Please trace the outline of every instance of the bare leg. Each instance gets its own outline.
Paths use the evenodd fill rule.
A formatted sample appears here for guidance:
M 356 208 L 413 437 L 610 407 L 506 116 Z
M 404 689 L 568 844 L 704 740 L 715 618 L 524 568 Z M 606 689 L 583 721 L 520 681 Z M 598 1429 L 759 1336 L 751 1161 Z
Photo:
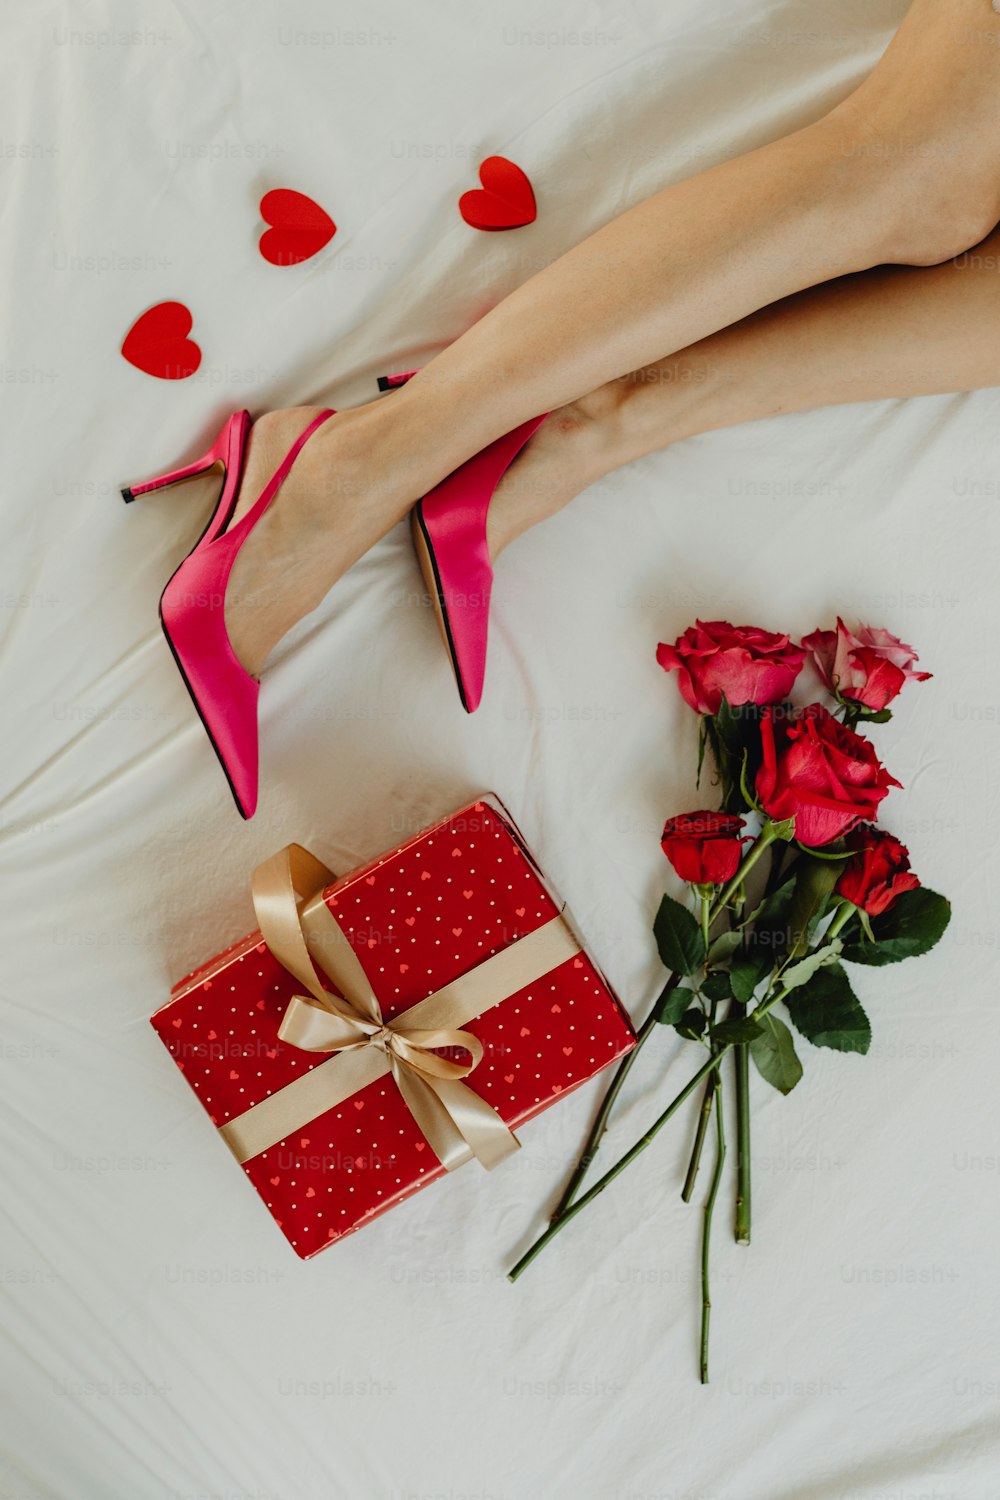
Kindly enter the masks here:
M 497 491 L 489 512 L 489 541 L 493 557 L 533 525 L 562 508 L 576 494 L 615 468 L 685 437 L 771 415 L 840 404 L 1000 386 L 1000 232 L 996 232 L 976 250 L 932 270 L 886 266 L 828 283 L 784 300 L 676 354 L 603 387 L 554 413 L 511 467 Z
M 748 155 L 665 189 L 616 219 L 517 289 L 391 398 L 338 416 L 306 447 L 279 499 L 239 556 L 225 606 L 236 652 L 251 670 L 257 670 L 273 643 L 320 600 L 346 568 L 406 513 L 416 499 L 485 444 L 540 411 L 560 407 L 671 350 L 682 348 L 797 290 L 887 261 L 928 264 L 962 252 L 1000 220 L 1000 18 L 985 0 L 916 0 L 873 75 L 843 104 L 817 123 Z M 259 423 L 247 470 L 246 503 L 250 504 L 270 462 L 302 423 L 277 412 Z

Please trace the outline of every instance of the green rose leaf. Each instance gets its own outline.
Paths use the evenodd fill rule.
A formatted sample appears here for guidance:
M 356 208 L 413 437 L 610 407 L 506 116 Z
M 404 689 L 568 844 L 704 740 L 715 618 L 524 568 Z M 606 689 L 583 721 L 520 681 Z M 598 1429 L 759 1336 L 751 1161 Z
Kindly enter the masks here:
M 729 976 L 733 997 L 742 1004 L 750 1003 L 758 985 L 772 970 L 774 963 L 774 951 L 762 949 L 740 959 L 732 965 Z
M 842 945 L 839 939 L 835 940 L 812 951 L 804 958 L 784 971 L 779 980 L 783 989 L 794 990 L 808 983 L 819 970 L 835 961 L 841 952 Z
M 706 956 L 705 942 L 699 923 L 685 907 L 666 894 L 662 900 L 654 922 L 653 929 L 662 963 L 671 971 L 684 975 L 695 973 L 703 964 Z
M 868 1018 L 853 990 L 847 975 L 839 963 L 830 963 L 817 971 L 810 980 L 787 999 L 787 1008 L 798 1031 L 814 1045 L 847 1052 L 867 1053 L 871 1040 L 871 1030 Z
M 822 910 L 840 874 L 839 866 L 828 861 L 805 857 L 797 865 L 794 891 L 789 909 L 788 920 L 790 939 L 790 952 L 796 956 L 807 952 L 810 925 Z
M 708 954 L 707 964 L 710 968 L 724 965 L 733 955 L 740 946 L 743 940 L 742 935 L 739 931 L 729 931 L 721 934 L 712 941 Z
M 678 986 L 661 996 L 654 1013 L 656 1021 L 662 1024 L 675 1025 L 681 1018 L 688 1006 L 692 996 L 690 989 L 683 988 Z
M 718 1003 L 731 998 L 730 975 L 725 972 L 717 972 L 708 975 L 700 986 L 700 991 L 703 997 L 711 1002 Z
M 722 1044 L 752 1042 L 761 1035 L 762 1025 L 749 1017 L 747 1018 L 727 1020 L 719 1023 L 711 1028 L 709 1034 L 712 1041 Z
M 870 921 L 874 942 L 852 943 L 844 947 L 843 958 L 853 963 L 874 966 L 881 966 L 926 953 L 939 941 L 950 921 L 951 905 L 945 897 L 924 886 L 901 894 L 887 911 Z
M 680 1036 L 690 1040 L 700 1040 L 707 1027 L 707 1020 L 703 1012 L 696 1007 L 692 1007 L 685 1012 L 675 1028 Z
M 771 1014 L 766 1014 L 758 1024 L 761 1033 L 750 1044 L 750 1054 L 761 1076 L 783 1095 L 789 1094 L 802 1077 L 803 1069 L 795 1051 L 793 1039 L 788 1027 L 779 1019 Z

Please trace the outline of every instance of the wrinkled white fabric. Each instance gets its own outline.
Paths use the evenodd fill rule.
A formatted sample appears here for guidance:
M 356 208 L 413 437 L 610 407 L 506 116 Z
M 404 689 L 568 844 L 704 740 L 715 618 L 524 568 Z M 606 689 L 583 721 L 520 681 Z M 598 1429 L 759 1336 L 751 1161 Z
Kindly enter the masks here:
M 157 593 L 205 515 L 209 492 L 192 487 L 124 509 L 116 487 L 193 455 L 230 408 L 369 400 L 377 374 L 419 364 L 539 266 L 657 187 L 812 119 L 866 74 L 905 7 L 899 0 L 719 4 L 719 0 L 592 0 L 571 7 L 485 0 L 150 3 L 7 0 L 0 95 L 4 453 L 0 870 L 3 882 L 3 1471 L 4 1500 L 472 1500 L 995 1500 L 1000 1487 L 997 1420 L 997 786 L 1000 696 L 994 647 L 998 553 L 997 392 L 841 409 L 769 421 L 683 443 L 610 478 L 510 551 L 499 566 L 486 701 L 476 717 L 463 716 L 403 525 L 370 553 L 279 651 L 262 692 L 262 798 L 257 819 L 241 824 L 156 626 Z M 861 977 L 876 1036 L 866 1060 L 802 1047 L 807 1078 L 788 1100 L 754 1086 L 754 1237 L 749 1251 L 731 1243 L 727 1186 L 716 1226 L 712 1387 L 696 1385 L 698 1209 L 678 1199 L 691 1120 L 676 1125 L 512 1288 L 503 1273 L 542 1225 L 592 1111 L 596 1084 L 524 1128 L 522 1153 L 490 1176 L 469 1166 L 309 1264 L 295 1261 L 146 1022 L 175 979 L 251 926 L 248 872 L 262 856 L 297 838 L 342 872 L 486 788 L 501 793 L 637 1018 L 659 986 L 649 922 L 669 875 L 657 845 L 663 817 L 694 806 L 695 723 L 653 653 L 699 615 L 805 633 L 840 613 L 889 628 L 916 645 L 933 681 L 908 690 L 877 744 L 904 787 L 884 810 L 924 879 L 955 899 L 953 932 L 931 957 Z M 138 312 L 169 297 L 189 304 L 205 359 L 193 379 L 164 384 L 129 367 L 117 347 Z M 297 269 L 267 266 L 255 249 L 261 193 L 282 185 L 313 195 L 340 226 L 331 246 Z M 462 223 L 455 202 L 492 152 L 516 159 L 535 183 L 540 215 L 529 229 L 489 236 Z M 649 1047 L 606 1148 L 609 1161 L 687 1076 L 694 1058 L 670 1033 Z

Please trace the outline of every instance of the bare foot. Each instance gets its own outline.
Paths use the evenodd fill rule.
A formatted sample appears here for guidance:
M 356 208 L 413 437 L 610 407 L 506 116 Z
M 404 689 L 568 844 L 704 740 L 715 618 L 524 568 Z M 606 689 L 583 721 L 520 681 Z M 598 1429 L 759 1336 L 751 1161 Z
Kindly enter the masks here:
M 250 673 L 258 676 L 270 650 L 294 624 L 318 605 L 338 578 L 399 519 L 401 498 L 377 483 L 370 460 L 372 440 L 372 408 L 364 407 L 331 416 L 305 443 L 268 510 L 252 531 L 237 556 L 225 594 L 225 623 L 235 654 Z M 233 524 L 249 511 L 296 439 L 322 408 L 296 407 L 265 413 L 253 425 Z

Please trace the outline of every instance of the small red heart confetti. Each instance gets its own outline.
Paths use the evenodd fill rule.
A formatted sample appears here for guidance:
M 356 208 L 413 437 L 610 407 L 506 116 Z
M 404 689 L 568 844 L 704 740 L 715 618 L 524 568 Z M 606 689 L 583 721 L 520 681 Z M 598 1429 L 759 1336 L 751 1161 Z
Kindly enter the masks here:
M 241 1074 L 236 1070 L 230 1070 L 229 1076 L 230 1080 L 237 1080 Z
M 366 885 L 373 886 L 376 882 L 376 878 L 374 875 L 366 876 Z
M 260 999 L 256 1004 L 255 1008 L 259 1010 L 263 1010 L 266 1005 L 265 999 Z
M 302 1137 L 299 1142 L 300 1148 L 305 1149 L 310 1145 L 310 1138 Z
M 573 968 L 579 969 L 584 966 L 582 958 L 575 958 L 573 962 Z
M 267 951 L 266 943 L 262 942 L 255 946 L 258 953 L 263 953 Z
M 474 894 L 474 890 L 468 889 L 463 891 L 463 897 L 466 899 L 471 899 Z
M 450 855 L 454 858 L 461 858 L 463 852 L 458 848 L 453 848 Z
M 515 1074 L 512 1073 L 504 1075 L 504 1081 L 508 1084 L 512 1084 L 515 1079 Z
M 294 190 L 278 188 L 266 193 L 260 203 L 260 215 L 269 227 L 260 238 L 259 249 L 264 259 L 275 266 L 291 266 L 312 258 L 331 240 L 336 231 L 336 225 L 327 213 L 311 198 Z
M 452 930 L 453 935 L 457 938 L 461 935 L 463 929 L 460 927 L 453 927 Z
M 405 918 L 406 925 L 410 926 L 414 925 L 416 921 L 415 917 L 413 916 Z
M 182 1024 L 182 1018 L 174 1018 L 171 1023 L 174 1028 L 180 1028 Z
M 537 213 L 536 202 L 530 181 L 520 166 L 501 156 L 492 156 L 485 159 L 479 167 L 479 177 L 483 188 L 468 191 L 459 198 L 459 210 L 464 221 L 472 227 L 486 231 L 498 231 L 524 226 L 534 221 Z
M 311 1187 L 306 1189 L 305 1197 L 310 1198 L 315 1197 L 315 1189 Z
M 400 973 L 404 973 L 408 972 L 409 966 L 407 963 L 401 963 L 399 966 Z
M 186 379 L 197 370 L 201 362 L 202 352 L 198 345 L 188 337 L 193 325 L 192 314 L 184 304 L 173 300 L 155 305 L 140 315 L 126 334 L 121 346 L 122 356 L 136 368 L 153 377 L 168 380 Z
M 266 1054 L 269 1059 L 274 1059 L 278 1054 L 278 1048 L 272 1049 L 266 1049 Z
M 364 1107 L 364 1101 L 360 1100 L 354 1100 L 353 1103 L 355 1110 L 362 1110 Z
M 211 989 L 212 985 L 212 980 L 203 981 L 202 988 L 206 990 Z
M 572 1054 L 573 1050 L 572 1046 L 564 1046 L 562 1049 L 563 1054 L 568 1057 Z
M 525 1027 L 521 1027 L 520 1032 L 520 1036 L 523 1037 L 530 1035 L 530 1028 Z
M 366 1160 L 364 1156 L 360 1156 L 355 1159 L 355 1165 L 359 1168 L 363 1168 L 366 1164 Z
M 415 1142 L 415 1148 L 418 1152 L 422 1152 L 425 1148 L 426 1144 L 425 1142 Z
M 515 914 L 521 919 L 525 914 L 526 908 L 522 906 L 515 909 Z
M 217 1034 L 213 1028 L 207 1034 L 207 1039 L 210 1041 L 216 1040 Z
M 374 949 L 377 945 L 377 939 L 371 938 L 367 940 L 367 945 L 369 949 Z
M 430 871 L 423 871 L 421 874 L 421 881 L 430 880 L 432 877 Z
M 275 1186 L 279 1185 L 280 1181 L 280 1176 L 274 1176 L 269 1179 L 271 1185 Z
M 561 1007 L 557 1002 L 551 1006 L 551 1013 L 557 1014 L 561 1013 Z

